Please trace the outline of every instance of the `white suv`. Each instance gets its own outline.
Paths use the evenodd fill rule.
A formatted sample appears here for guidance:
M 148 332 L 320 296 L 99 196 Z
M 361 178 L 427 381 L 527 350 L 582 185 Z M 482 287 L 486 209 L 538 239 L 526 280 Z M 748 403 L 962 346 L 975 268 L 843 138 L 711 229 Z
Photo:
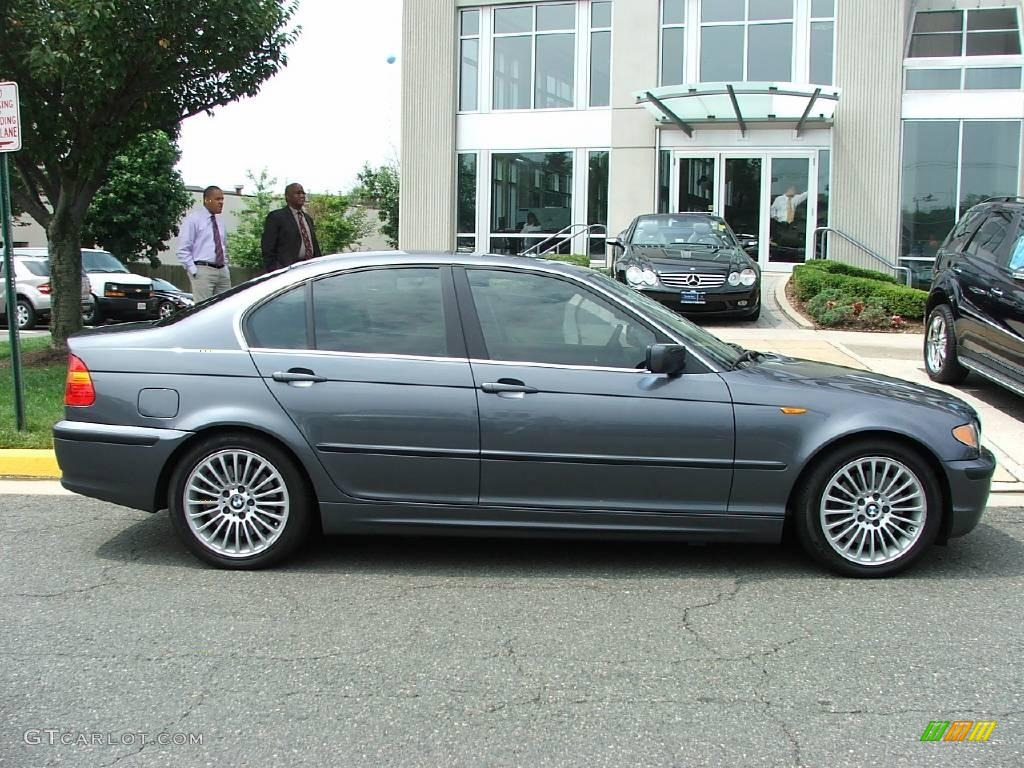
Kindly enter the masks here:
M 39 323 L 48 322 L 51 312 L 50 266 L 44 250 L 44 256 L 26 256 L 16 252 L 12 261 L 14 270 L 16 301 L 14 315 L 19 330 L 31 330 Z M 82 280 L 82 308 L 84 317 L 92 313 L 92 299 L 89 279 L 83 271 Z M 6 323 L 7 311 L 6 307 L 5 266 L 0 258 L 0 314 Z

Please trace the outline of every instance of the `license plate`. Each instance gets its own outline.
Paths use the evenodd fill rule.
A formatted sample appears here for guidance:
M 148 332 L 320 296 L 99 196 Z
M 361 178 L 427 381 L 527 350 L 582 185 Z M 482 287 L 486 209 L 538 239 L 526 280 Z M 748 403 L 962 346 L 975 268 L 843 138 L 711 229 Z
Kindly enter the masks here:
M 705 293 L 698 291 L 683 291 L 680 295 L 680 302 L 683 304 L 705 304 Z
M 147 306 L 146 302 L 138 302 L 137 305 L 137 309 L 140 310 L 146 310 Z

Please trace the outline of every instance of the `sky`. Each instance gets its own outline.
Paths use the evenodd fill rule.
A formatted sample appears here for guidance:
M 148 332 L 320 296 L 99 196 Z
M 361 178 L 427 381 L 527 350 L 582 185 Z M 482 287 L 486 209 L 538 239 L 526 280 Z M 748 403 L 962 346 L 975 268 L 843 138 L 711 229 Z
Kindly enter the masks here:
M 307 192 L 343 192 L 351 189 L 364 162 L 374 167 L 398 159 L 401 49 L 401 0 L 301 0 L 292 23 L 302 26 L 301 36 L 287 49 L 289 64 L 264 84 L 258 95 L 216 109 L 211 117 L 202 113 L 183 122 L 179 144 L 182 154 L 178 167 L 186 184 L 204 187 L 212 184 L 228 190 L 244 184 L 244 191 L 253 191 L 246 172 L 258 175 L 264 167 L 280 189 L 290 182 L 302 182 Z M 389 65 L 388 56 L 399 58 Z

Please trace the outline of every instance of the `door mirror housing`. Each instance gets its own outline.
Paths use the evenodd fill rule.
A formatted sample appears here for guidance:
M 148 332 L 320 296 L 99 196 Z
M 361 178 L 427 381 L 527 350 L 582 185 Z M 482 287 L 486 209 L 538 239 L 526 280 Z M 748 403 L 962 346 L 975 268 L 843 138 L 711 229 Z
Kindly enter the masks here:
M 613 236 L 606 238 L 606 244 L 611 246 L 621 248 L 625 248 L 621 236 Z
M 645 365 L 650 372 L 658 374 L 665 374 L 672 378 L 679 375 L 685 370 L 687 350 L 684 346 L 676 344 L 654 344 L 647 347 Z

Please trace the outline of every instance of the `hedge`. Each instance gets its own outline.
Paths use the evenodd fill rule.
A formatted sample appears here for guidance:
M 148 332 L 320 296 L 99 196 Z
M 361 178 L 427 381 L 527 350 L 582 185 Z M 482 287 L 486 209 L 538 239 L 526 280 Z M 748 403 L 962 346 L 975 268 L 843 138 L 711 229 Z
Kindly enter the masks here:
M 891 275 L 874 270 L 858 267 L 841 262 L 824 259 L 812 259 L 801 266 L 818 269 L 833 274 L 841 274 L 851 276 L 884 281 L 896 284 L 900 284 L 898 280 Z
M 898 284 L 895 280 L 887 276 L 836 262 L 815 260 L 794 267 L 793 274 L 794 291 L 801 301 L 808 302 L 824 291 L 836 290 L 849 299 L 868 302 L 894 315 L 898 315 L 905 319 L 920 319 L 924 317 L 928 292 Z M 879 278 L 868 278 L 865 274 L 879 274 Z
M 565 262 L 580 266 L 589 267 L 591 262 L 590 256 L 583 254 L 552 254 L 543 255 L 543 259 Z

